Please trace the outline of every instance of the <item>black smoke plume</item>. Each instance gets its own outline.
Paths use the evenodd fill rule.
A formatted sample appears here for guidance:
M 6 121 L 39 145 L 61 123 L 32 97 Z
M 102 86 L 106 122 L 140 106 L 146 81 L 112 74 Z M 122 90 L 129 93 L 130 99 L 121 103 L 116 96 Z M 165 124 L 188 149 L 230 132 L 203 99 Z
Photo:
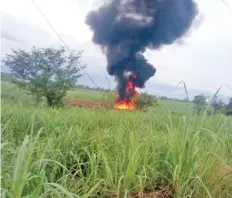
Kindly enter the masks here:
M 136 87 L 143 88 L 146 81 L 156 73 L 156 69 L 152 65 L 147 62 L 146 58 L 141 54 L 147 49 L 158 49 L 164 45 L 169 45 L 184 36 L 192 24 L 198 12 L 196 3 L 192 0 L 112 0 L 96 11 L 92 11 L 87 15 L 86 22 L 94 33 L 92 38 L 93 42 L 99 45 L 104 49 L 107 59 L 107 70 L 109 74 L 117 77 L 119 94 L 120 99 L 127 99 L 126 90 L 127 80 L 132 77 L 124 74 L 129 72 L 136 75 L 136 78 L 132 78 Z

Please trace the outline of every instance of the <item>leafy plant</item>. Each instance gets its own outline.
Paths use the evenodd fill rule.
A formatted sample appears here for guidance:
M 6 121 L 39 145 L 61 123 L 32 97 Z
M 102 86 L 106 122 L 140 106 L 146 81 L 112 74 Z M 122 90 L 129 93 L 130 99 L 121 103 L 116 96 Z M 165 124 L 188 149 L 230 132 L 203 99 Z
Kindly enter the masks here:
M 214 111 L 214 114 L 218 112 L 224 112 L 225 110 L 225 105 L 223 101 L 216 96 L 212 102 L 212 106 Z
M 192 101 L 195 105 L 194 109 L 197 114 L 201 113 L 204 109 L 205 110 L 207 103 L 207 97 L 206 97 L 203 95 L 196 95 L 193 100 L 194 101 Z
M 226 115 L 229 115 L 227 116 L 232 115 L 232 98 L 230 98 L 228 105 L 226 107 Z
M 139 95 L 139 99 L 135 101 L 136 107 L 136 108 L 140 109 L 144 109 L 148 107 L 155 106 L 153 105 L 157 104 L 157 98 L 150 95 L 146 93 L 143 93 Z
M 46 48 L 37 48 L 33 47 L 29 52 L 22 50 L 12 50 L 12 54 L 7 54 L 3 61 L 4 65 L 8 67 L 16 78 L 12 81 L 20 87 L 24 88 L 32 93 L 35 98 L 37 103 L 38 103 L 41 97 L 45 97 L 49 106 L 62 106 L 62 98 L 66 95 L 66 91 L 75 85 L 78 78 L 81 77 L 80 70 L 87 67 L 81 63 L 81 58 L 82 52 L 80 51 L 77 52 L 73 51 L 67 52 L 63 46 L 57 49 L 52 47 Z

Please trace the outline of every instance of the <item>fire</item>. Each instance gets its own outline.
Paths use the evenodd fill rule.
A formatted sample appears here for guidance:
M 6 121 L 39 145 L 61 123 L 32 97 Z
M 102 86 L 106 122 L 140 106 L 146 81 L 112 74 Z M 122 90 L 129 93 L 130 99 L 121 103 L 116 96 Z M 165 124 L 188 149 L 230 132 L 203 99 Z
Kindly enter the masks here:
M 134 101 L 130 99 L 131 100 L 127 100 L 123 99 L 125 100 L 121 100 L 117 102 L 114 106 L 115 109 L 132 110 L 135 110 L 135 103 Z M 129 80 L 128 83 L 126 90 L 126 91 L 131 97 L 135 96 L 137 101 L 139 94 L 135 89 L 135 87 L 132 80 Z
M 130 100 L 128 101 L 124 100 L 120 100 L 122 101 L 117 102 L 114 107 L 114 108 L 118 109 L 129 110 L 135 110 L 135 105 L 134 101 Z

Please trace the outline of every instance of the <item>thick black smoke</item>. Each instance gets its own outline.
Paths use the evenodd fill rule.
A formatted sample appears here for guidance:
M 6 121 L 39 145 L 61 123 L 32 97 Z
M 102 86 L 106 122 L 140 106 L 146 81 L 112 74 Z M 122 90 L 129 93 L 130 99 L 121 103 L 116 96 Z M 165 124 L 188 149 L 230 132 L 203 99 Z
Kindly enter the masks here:
M 190 27 L 198 12 L 197 6 L 193 0 L 112 0 L 96 11 L 91 12 L 87 15 L 86 22 L 91 28 L 94 34 L 93 37 L 93 42 L 101 46 L 105 50 L 107 59 L 107 69 L 109 74 L 116 76 L 118 80 L 119 93 L 120 99 L 125 99 L 126 95 L 125 90 L 128 78 L 124 75 L 126 71 L 136 75 L 135 86 L 142 88 L 144 87 L 146 81 L 156 73 L 156 69 L 152 65 L 148 63 L 142 53 L 144 52 L 146 48 L 153 49 L 158 49 L 163 45 L 169 45 L 182 37 Z

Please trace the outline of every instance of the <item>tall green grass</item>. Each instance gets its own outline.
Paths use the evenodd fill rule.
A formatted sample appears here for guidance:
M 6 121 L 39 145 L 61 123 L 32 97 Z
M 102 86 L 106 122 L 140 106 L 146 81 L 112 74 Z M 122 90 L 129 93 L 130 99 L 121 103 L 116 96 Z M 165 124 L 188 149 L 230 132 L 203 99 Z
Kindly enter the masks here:
M 68 90 L 67 96 L 70 98 L 78 100 L 90 101 L 94 101 L 101 102 L 103 94 L 103 92 L 96 91 L 92 90 L 87 90 L 75 89 L 77 90 L 69 91 Z
M 1 99 L 5 99 L 17 102 L 21 102 L 23 101 L 32 103 L 32 98 L 29 94 L 29 92 L 27 92 L 24 90 L 22 90 L 12 83 L 7 81 L 1 81 Z
M 20 103 L 14 103 L 7 101 L 3 101 L 1 118 L 2 122 L 2 140 L 1 144 L 2 154 L 2 197 L 10 197 L 14 198 L 25 197 L 109 197 L 113 195 L 117 197 L 126 197 L 133 192 L 146 191 L 169 186 L 173 197 L 181 198 L 185 197 L 204 198 L 208 197 L 219 198 L 232 197 L 232 120 L 223 116 L 197 116 L 193 114 L 181 115 L 177 114 L 173 115 L 166 109 L 159 107 L 150 110 L 144 113 L 136 111 L 132 112 L 98 109 L 100 110 L 91 110 L 76 108 L 55 109 L 30 106 Z

